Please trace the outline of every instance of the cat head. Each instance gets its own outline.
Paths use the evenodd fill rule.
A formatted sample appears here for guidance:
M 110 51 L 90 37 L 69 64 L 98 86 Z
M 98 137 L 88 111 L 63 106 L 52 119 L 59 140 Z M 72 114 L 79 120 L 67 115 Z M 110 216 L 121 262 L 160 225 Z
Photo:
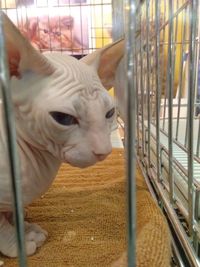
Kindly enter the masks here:
M 36 51 L 12 23 L 4 13 L 3 18 L 6 37 L 6 45 L 11 77 L 11 89 L 17 124 L 18 136 L 24 140 L 30 145 L 36 148 L 50 152 L 56 158 L 62 161 L 78 167 L 86 167 L 104 159 L 111 151 L 111 142 L 110 138 L 111 130 L 115 114 L 115 109 L 113 100 L 103 86 L 98 74 L 99 64 L 99 55 L 96 57 L 98 62 L 91 61 L 90 56 L 80 61 L 72 57 L 59 53 L 50 53 L 43 55 Z

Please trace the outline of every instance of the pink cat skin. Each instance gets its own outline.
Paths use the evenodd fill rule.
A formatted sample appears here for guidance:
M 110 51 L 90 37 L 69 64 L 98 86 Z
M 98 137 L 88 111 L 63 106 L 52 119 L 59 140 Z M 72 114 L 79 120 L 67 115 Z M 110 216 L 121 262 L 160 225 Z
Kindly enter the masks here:
M 6 36 L 6 41 L 11 77 L 11 90 L 16 122 L 18 151 L 20 156 L 22 180 L 22 196 L 24 208 L 47 191 L 56 175 L 61 163 L 66 162 L 73 166 L 82 168 L 87 167 L 105 159 L 111 151 L 111 142 L 110 137 L 112 124 L 115 116 L 114 102 L 102 85 L 111 84 L 108 79 L 112 80 L 119 60 L 112 64 L 112 73 L 107 72 L 98 76 L 97 72 L 101 62 L 101 54 L 104 49 L 79 61 L 72 57 L 59 53 L 50 53 L 43 55 L 36 51 L 17 29 L 4 13 L 3 19 Z M 8 218 L 12 216 L 12 194 L 11 190 L 7 151 L 3 123 L 2 104 L 0 104 L 0 176 L 0 252 L 10 257 L 17 257 L 17 251 L 14 226 Z M 37 225 L 25 222 L 26 255 L 31 255 L 43 244 L 47 237 L 47 232 Z

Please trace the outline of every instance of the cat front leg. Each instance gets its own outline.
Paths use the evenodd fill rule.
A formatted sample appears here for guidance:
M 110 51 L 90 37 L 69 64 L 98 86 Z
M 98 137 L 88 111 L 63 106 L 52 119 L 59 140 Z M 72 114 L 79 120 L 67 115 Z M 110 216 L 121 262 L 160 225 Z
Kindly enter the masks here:
M 10 224 L 3 213 L 0 213 L 0 252 L 5 255 L 11 257 L 17 257 L 17 251 L 16 234 L 14 226 Z M 31 241 L 26 242 L 26 250 L 28 255 L 29 255 L 33 254 L 36 250 L 36 246 L 35 242 Z
M 5 214 L 4 213 L 0 213 L 0 252 L 5 255 L 11 257 L 17 257 L 17 249 L 16 234 L 15 227 L 11 224 L 9 222 L 6 218 Z M 45 231 L 39 226 L 35 224 L 32 224 L 25 222 L 25 239 L 26 253 L 27 255 L 31 255 L 35 253 L 37 248 L 38 247 L 39 247 L 43 244 L 47 237 L 47 232 Z

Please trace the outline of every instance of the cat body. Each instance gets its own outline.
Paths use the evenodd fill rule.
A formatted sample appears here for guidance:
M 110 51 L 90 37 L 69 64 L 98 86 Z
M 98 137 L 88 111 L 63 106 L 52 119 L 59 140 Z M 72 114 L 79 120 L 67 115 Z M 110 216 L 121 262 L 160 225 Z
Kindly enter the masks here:
M 46 192 L 52 183 L 62 162 L 81 168 L 87 167 L 105 159 L 112 149 L 110 137 L 114 118 L 115 110 L 113 101 L 104 87 L 104 82 L 108 80 L 97 75 L 101 57 L 96 55 L 91 62 L 91 54 L 81 61 L 69 56 L 54 52 L 43 55 L 34 49 L 4 13 L 2 13 L 7 52 L 11 78 L 10 85 L 16 125 L 18 154 L 20 158 L 22 199 L 24 208 Z M 10 257 L 17 257 L 17 247 L 15 235 L 15 230 L 12 220 L 12 192 L 10 182 L 10 173 L 5 130 L 3 122 L 3 111 L 1 102 L 0 107 L 1 122 L 0 127 L 0 224 L 0 252 Z M 25 222 L 25 241 L 27 255 L 31 255 L 43 244 L 47 237 L 47 232 L 36 224 Z
M 99 80 L 92 68 L 77 60 L 68 56 L 64 57 L 60 54 L 55 53 L 46 55 L 49 61 L 57 65 L 56 70 L 54 74 L 46 77 L 28 72 L 24 74 L 22 79 L 12 78 L 11 83 L 12 97 L 15 111 L 18 149 L 20 158 L 22 179 L 21 183 L 23 204 L 26 206 L 34 200 L 46 192 L 54 179 L 61 163 L 65 162 L 78 167 L 87 167 L 94 164 L 98 161 L 103 160 L 111 151 L 111 144 L 110 137 L 113 118 L 105 118 L 108 111 L 114 107 L 113 102 Z M 2 132 L 2 137 L 0 141 L 1 153 L 4 157 L 0 164 L 1 173 L 0 180 L 0 251 L 5 254 L 11 257 L 17 256 L 17 251 L 16 246 L 5 246 L 5 241 L 15 234 L 14 228 L 10 228 L 9 222 L 5 223 L 5 217 L 2 222 L 3 213 L 12 212 L 12 194 L 10 182 L 6 144 L 6 139 Z M 34 233 L 35 237 L 27 243 L 27 254 L 33 254 L 38 246 L 42 244 L 46 238 L 46 234 L 42 229 L 37 231 L 29 226 L 28 236 Z M 57 123 L 49 113 L 55 111 L 64 114 L 71 114 L 78 119 L 79 122 L 71 125 L 64 125 Z M 8 228 L 7 232 L 5 235 L 5 228 Z M 63 79 L 63 76 L 71 78 Z M 6 236 L 3 241 L 2 235 Z M 78 68 L 79 72 L 74 70 Z M 1 231 L 3 228 L 3 235 Z

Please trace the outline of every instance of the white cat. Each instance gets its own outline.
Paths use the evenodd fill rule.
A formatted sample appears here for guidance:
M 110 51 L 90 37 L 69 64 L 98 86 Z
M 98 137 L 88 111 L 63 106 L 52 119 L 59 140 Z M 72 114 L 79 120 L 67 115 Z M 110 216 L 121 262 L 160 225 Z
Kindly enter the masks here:
M 20 33 L 6 15 L 2 13 L 5 30 L 6 41 L 11 77 L 11 90 L 16 122 L 18 150 L 21 164 L 23 205 L 26 206 L 47 191 L 55 177 L 61 163 L 65 162 L 77 167 L 87 167 L 106 158 L 111 151 L 111 143 L 110 139 L 111 129 L 115 114 L 115 109 L 113 101 L 103 86 L 97 74 L 97 70 L 102 62 L 104 71 L 99 72 L 102 81 L 105 86 L 112 84 L 113 78 L 119 59 L 114 58 L 114 64 L 109 64 L 112 68 L 112 73 L 106 68 L 104 59 L 101 63 L 101 54 L 104 49 L 79 61 L 72 57 L 58 53 L 51 53 L 43 55 L 36 51 Z M 2 105 L 0 105 L 1 124 L 0 129 L 0 252 L 10 257 L 17 257 L 17 251 L 14 227 L 9 219 L 12 215 L 12 198 L 6 141 L 3 124 L 3 114 Z M 36 224 L 25 223 L 26 238 L 26 249 L 27 255 L 35 254 L 36 249 L 44 243 L 48 233 Z

